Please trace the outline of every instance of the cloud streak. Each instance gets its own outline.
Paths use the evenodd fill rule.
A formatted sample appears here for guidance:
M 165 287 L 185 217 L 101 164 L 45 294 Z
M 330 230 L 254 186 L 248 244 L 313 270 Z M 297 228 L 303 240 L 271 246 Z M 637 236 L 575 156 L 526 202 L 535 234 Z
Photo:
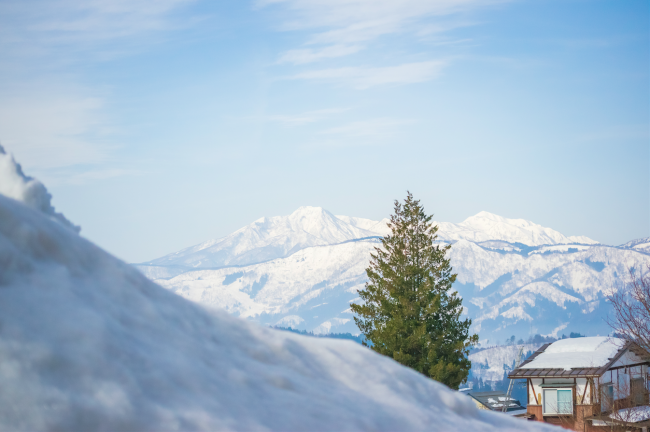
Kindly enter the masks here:
M 99 144 L 110 131 L 107 120 L 103 114 L 104 102 L 101 97 L 89 95 L 87 91 L 69 86 L 55 86 L 47 84 L 29 89 L 19 86 L 11 95 L 6 91 L 0 93 L 0 140 L 31 168 L 46 169 L 82 164 L 99 163 L 105 160 L 109 151 L 109 146 Z
M 306 41 L 306 45 L 322 45 L 322 48 L 314 49 L 307 48 L 287 51 L 280 58 L 282 62 L 305 63 L 323 59 L 353 54 L 359 51 L 372 41 L 382 36 L 400 33 L 411 33 L 416 36 L 424 34 L 441 33 L 468 23 L 456 24 L 421 24 L 422 20 L 449 16 L 498 3 L 503 3 L 509 0 L 317 0 L 260 0 L 257 4 L 261 7 L 279 6 L 285 14 L 285 19 L 280 28 L 286 31 L 313 31 Z
M 70 0 L 58 0 L 50 1 L 36 0 L 28 3 L 11 0 L 0 5 L 0 21 L 5 29 L 0 34 L 3 41 L 12 43 L 25 42 L 57 43 L 72 42 L 85 44 L 128 37 L 154 31 L 171 29 L 170 15 L 181 7 L 193 2 L 195 0 L 161 0 L 154 2 L 143 0 L 90 0 L 82 2 Z
M 353 54 L 363 49 L 363 47 L 359 45 L 333 45 L 318 49 L 301 49 L 289 50 L 282 55 L 278 61 L 280 63 L 304 64 L 318 61 L 324 59 L 341 57 Z
M 394 133 L 398 126 L 415 123 L 415 121 L 410 119 L 377 118 L 373 119 L 351 122 L 344 125 L 324 130 L 319 133 L 322 135 L 333 135 L 354 138 L 361 137 L 384 138 Z
M 108 142 L 113 131 L 108 116 L 110 103 L 106 86 L 93 88 L 91 80 L 79 82 L 89 61 L 106 59 L 140 50 L 147 45 L 161 40 L 169 31 L 181 28 L 189 22 L 180 9 L 196 0 L 90 0 L 81 2 L 73 0 L 37 0 L 26 2 L 18 0 L 0 1 L 0 126 L 0 141 L 13 151 L 25 165 L 40 172 L 78 165 L 98 165 L 106 163 L 117 146 Z
M 296 126 L 315 122 L 323 120 L 331 116 L 344 112 L 349 111 L 349 108 L 333 108 L 327 109 L 308 111 L 300 114 L 286 115 L 270 115 L 265 117 L 265 120 Z
M 361 90 L 367 89 L 378 86 L 396 84 L 408 84 L 424 82 L 437 77 L 448 63 L 447 61 L 439 60 L 434 61 L 430 61 L 407 63 L 395 66 L 377 67 L 346 67 L 315 70 L 303 72 L 295 75 L 290 78 L 295 79 L 328 82 L 338 84 L 343 84 Z

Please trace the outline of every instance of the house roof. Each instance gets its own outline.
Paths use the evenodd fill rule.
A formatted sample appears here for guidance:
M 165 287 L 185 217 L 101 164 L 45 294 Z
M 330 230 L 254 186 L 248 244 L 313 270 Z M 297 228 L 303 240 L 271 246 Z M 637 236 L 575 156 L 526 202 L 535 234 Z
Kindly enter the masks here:
M 571 378 L 581 376 L 600 376 L 604 373 L 629 349 L 636 353 L 645 354 L 642 358 L 650 360 L 650 355 L 636 344 L 618 338 L 598 337 L 564 339 L 550 344 L 545 344 L 508 375 L 509 378 L 546 377 Z
M 506 393 L 499 391 L 475 392 L 471 391 L 466 393 L 492 411 L 502 411 L 504 403 L 506 403 Z M 511 397 L 510 397 L 508 401 L 507 413 L 511 413 L 513 411 L 517 411 L 526 410 L 521 405 L 519 401 Z

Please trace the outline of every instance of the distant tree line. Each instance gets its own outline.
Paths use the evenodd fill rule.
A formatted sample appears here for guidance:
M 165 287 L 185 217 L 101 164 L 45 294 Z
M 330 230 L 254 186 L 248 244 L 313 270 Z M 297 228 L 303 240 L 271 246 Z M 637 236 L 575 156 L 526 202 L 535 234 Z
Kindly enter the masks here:
M 325 338 L 343 339 L 352 340 L 360 344 L 363 344 L 363 342 L 370 343 L 366 339 L 363 334 L 357 335 L 353 335 L 350 333 L 337 333 L 319 334 L 315 334 L 310 331 L 294 329 L 290 327 L 281 327 L 275 326 L 271 327 L 278 330 L 287 331 L 294 333 L 312 337 Z

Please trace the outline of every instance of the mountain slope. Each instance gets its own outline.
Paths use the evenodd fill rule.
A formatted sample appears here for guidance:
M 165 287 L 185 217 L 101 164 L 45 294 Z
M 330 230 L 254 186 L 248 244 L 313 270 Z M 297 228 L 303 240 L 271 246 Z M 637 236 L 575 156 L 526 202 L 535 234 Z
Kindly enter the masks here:
M 481 339 L 494 341 L 514 335 L 526 339 L 534 333 L 550 334 L 560 326 L 571 326 L 568 330 L 585 334 L 607 334 L 609 330 L 602 320 L 609 308 L 603 300 L 606 293 L 628 268 L 648 261 L 648 256 L 636 247 L 644 242 L 615 247 L 601 245 L 585 237 L 568 237 L 558 232 L 524 220 L 503 218 L 483 211 L 459 224 L 439 223 L 439 237 L 443 243 L 451 243 L 450 260 L 458 277 L 455 287 L 464 298 L 465 313 L 473 320 L 472 330 L 479 333 Z M 260 240 L 261 251 L 270 240 L 295 246 L 283 249 L 277 258 L 255 262 L 252 254 L 234 255 L 233 261 L 244 255 L 250 264 L 209 269 L 200 264 L 195 267 L 166 265 L 163 259 L 152 261 L 164 265 L 137 265 L 141 271 L 168 289 L 194 301 L 225 309 L 232 313 L 266 325 L 289 326 L 318 333 L 339 332 L 358 333 L 349 310 L 349 303 L 358 300 L 357 292 L 367 281 L 365 271 L 374 248 L 380 246 L 377 236 L 387 232 L 386 222 L 343 216 L 334 216 L 319 208 L 303 209 L 288 217 L 270 218 L 283 227 Z M 304 246 L 313 243 L 295 241 L 308 226 L 313 239 L 318 239 L 318 245 Z M 188 250 L 181 254 L 185 260 L 198 264 L 200 255 Z M 235 246 L 239 233 L 257 230 L 253 224 L 226 238 Z M 257 244 L 244 243 L 241 250 L 254 251 Z M 289 219 L 299 219 L 300 223 L 288 223 Z M 320 233 L 322 225 L 329 228 Z M 229 250 L 222 248 L 220 254 Z
M 0 297 L 2 367 L 0 371 L 0 429 L 16 431 L 51 430 L 87 431 L 96 430 L 240 430 L 383 431 L 406 430 L 551 430 L 549 426 L 529 423 L 477 409 L 470 399 L 353 342 L 310 338 L 259 327 L 219 311 L 209 311 L 154 285 L 132 267 L 123 263 L 48 217 L 12 199 L 0 196 Z
M 284 257 L 307 247 L 335 244 L 359 238 L 377 236 L 377 233 L 369 231 L 341 220 L 322 208 L 316 207 L 301 207 L 289 216 L 281 216 L 268 218 L 264 217 L 248 225 L 221 239 L 211 240 L 143 264 L 154 266 L 179 266 L 187 269 L 198 268 L 216 268 L 226 266 L 247 265 Z
M 527 253 L 495 251 L 467 241 L 457 241 L 452 247 L 450 254 L 451 264 L 458 276 L 455 287 L 464 298 L 466 311 L 473 320 L 473 331 L 478 332 L 483 340 L 508 337 L 512 334 L 526 338 L 532 333 L 548 334 L 563 323 L 573 323 L 570 331 L 606 334 L 609 330 L 601 319 L 608 310 L 603 298 L 615 279 L 628 268 L 648 258 L 637 251 L 599 245 L 569 252 L 534 253 L 536 248 Z M 290 326 L 319 333 L 336 332 L 357 333 L 348 304 L 358 300 L 357 290 L 367 281 L 365 271 L 374 248 L 380 245 L 378 240 L 370 239 L 336 245 L 307 248 L 287 257 L 244 267 L 189 271 L 169 279 L 156 280 L 163 286 L 191 300 L 225 309 L 232 313 L 268 325 Z
M 451 241 L 465 240 L 473 242 L 478 242 L 494 240 L 499 240 L 511 243 L 520 243 L 530 246 L 577 243 L 592 244 L 599 243 L 584 236 L 574 236 L 568 237 L 556 231 L 523 219 L 509 219 L 487 212 L 483 211 L 458 224 L 443 222 L 437 223 L 439 227 L 439 235 L 442 240 Z
M 642 252 L 650 254 L 650 237 L 645 237 L 647 238 L 642 238 L 630 241 L 620 246 L 623 248 L 630 248 Z
M 161 285 L 186 298 L 204 304 L 222 308 L 235 315 L 253 319 L 265 325 L 286 325 L 326 333 L 337 328 L 356 333 L 349 309 L 350 302 L 358 298 L 357 290 L 363 287 L 366 279 L 365 271 L 371 251 L 380 243 L 376 240 L 365 240 L 329 246 L 307 248 L 287 257 L 239 268 L 226 268 L 214 270 L 196 270 L 184 273 L 168 280 L 157 280 Z

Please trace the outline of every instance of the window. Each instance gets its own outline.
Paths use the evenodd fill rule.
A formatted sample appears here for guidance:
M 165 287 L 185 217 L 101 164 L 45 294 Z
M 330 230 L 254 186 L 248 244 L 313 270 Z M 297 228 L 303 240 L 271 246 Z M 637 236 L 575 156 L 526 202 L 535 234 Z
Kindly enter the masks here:
M 637 406 L 641 405 L 645 405 L 647 396 L 647 392 L 645 388 L 644 378 L 637 378 L 631 380 L 631 388 L 632 404 Z
M 601 385 L 602 392 L 601 399 L 601 409 L 603 412 L 607 412 L 611 410 L 614 399 L 614 387 L 612 383 L 610 383 Z
M 572 389 L 544 389 L 543 408 L 544 414 L 550 414 L 573 415 L 573 396 Z

